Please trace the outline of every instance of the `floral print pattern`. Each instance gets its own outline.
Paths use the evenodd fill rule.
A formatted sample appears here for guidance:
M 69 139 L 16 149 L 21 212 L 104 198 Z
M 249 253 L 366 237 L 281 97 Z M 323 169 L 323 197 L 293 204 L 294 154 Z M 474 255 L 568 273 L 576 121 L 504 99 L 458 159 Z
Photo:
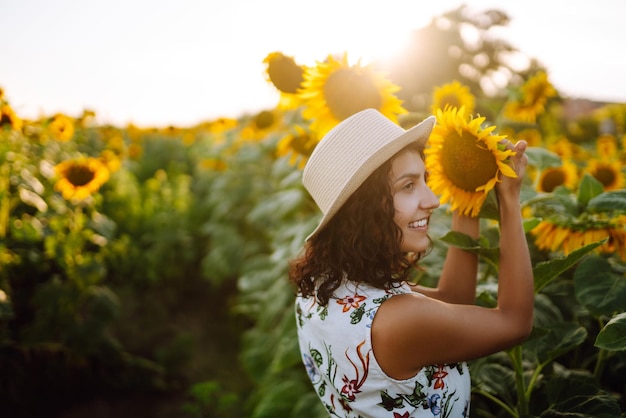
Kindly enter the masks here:
M 411 292 L 410 288 L 406 286 L 384 290 L 344 281 L 326 306 L 320 306 L 314 298 L 297 297 L 295 305 L 299 341 L 303 364 L 317 394 L 331 416 L 336 417 L 435 418 L 463 418 L 469 416 L 470 393 L 470 377 L 466 363 L 432 365 L 425 367 L 413 378 L 405 380 L 392 379 L 383 372 L 376 361 L 371 344 L 371 326 L 378 309 L 383 302 L 395 294 Z

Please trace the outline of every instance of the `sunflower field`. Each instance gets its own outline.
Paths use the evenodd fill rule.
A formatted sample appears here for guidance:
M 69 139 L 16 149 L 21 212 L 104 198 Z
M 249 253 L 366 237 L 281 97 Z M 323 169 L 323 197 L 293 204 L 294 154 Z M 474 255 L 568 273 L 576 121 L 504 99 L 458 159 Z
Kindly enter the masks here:
M 564 98 L 550 82 L 548 69 L 532 59 L 524 71 L 510 69 L 504 58 L 516 49 L 488 35 L 489 29 L 508 22 L 502 11 L 470 16 L 456 10 L 434 19 L 432 24 L 415 32 L 415 42 L 426 35 L 437 51 L 455 51 L 447 56 L 417 48 L 396 66 L 353 63 L 348 52 L 305 65 L 285 53 L 268 51 L 259 81 L 271 83 L 281 95 L 276 107 L 238 117 L 209 120 L 191 127 L 154 128 L 100 125 L 89 109 L 78 115 L 53 114 L 29 121 L 14 111 L 9 100 L 10 85 L 0 90 L 0 409 L 6 417 L 79 417 L 83 416 L 313 418 L 328 416 L 314 392 L 300 358 L 295 330 L 294 290 L 287 281 L 288 262 L 300 252 L 306 236 L 314 229 L 321 214 L 301 184 L 301 170 L 318 141 L 338 122 L 365 108 L 376 108 L 406 129 L 432 113 L 438 118 L 427 154 L 432 187 L 443 203 L 430 220 L 434 248 L 413 280 L 434 285 L 449 245 L 477 253 L 481 260 L 477 304 L 494 307 L 498 273 L 497 202 L 492 191 L 500 175 L 512 175 L 498 143 L 503 138 L 528 141 L 529 166 L 521 198 L 535 281 L 535 316 L 532 336 L 521 345 L 470 363 L 473 386 L 471 417 L 624 417 L 626 403 L 626 103 L 602 103 Z M 482 232 L 478 240 L 449 232 L 452 208 L 481 218 Z M 472 27 L 482 42 L 466 43 L 460 27 Z M 507 82 L 490 82 L 497 71 Z M 423 62 L 437 62 L 437 69 L 423 68 Z

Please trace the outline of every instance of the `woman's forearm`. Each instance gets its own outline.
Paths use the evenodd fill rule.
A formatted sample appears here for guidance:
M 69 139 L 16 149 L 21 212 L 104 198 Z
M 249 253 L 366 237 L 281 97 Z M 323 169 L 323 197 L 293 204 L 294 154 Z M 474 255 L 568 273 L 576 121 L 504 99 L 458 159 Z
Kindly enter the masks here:
M 500 203 L 501 222 L 500 227 L 500 245 L 498 299 L 498 306 L 505 314 L 513 316 L 521 327 L 526 327 L 530 330 L 532 323 L 534 295 L 534 288 L 532 267 L 521 215 L 521 205 L 517 199 L 502 199 Z
M 478 261 L 477 255 L 450 245 L 443 267 L 438 286 L 438 291 L 441 299 L 451 303 L 469 304 L 473 304 L 475 300 L 477 279 Z M 469 236 L 475 239 L 479 236 L 480 232 L 479 219 L 460 215 L 456 211 L 452 217 L 452 230 Z

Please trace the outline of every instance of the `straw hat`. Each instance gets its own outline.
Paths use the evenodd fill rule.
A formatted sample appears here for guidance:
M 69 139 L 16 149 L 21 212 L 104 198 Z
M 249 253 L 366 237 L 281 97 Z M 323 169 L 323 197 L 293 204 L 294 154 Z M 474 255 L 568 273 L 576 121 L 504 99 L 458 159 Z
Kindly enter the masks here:
M 307 241 L 324 227 L 348 199 L 369 176 L 386 161 L 412 142 L 425 145 L 436 121 L 435 117 L 431 116 L 406 131 L 375 109 L 366 109 L 355 114 L 344 120 L 327 133 L 315 148 L 303 171 L 303 184 L 321 210 L 323 215 L 317 227 L 306 239 Z

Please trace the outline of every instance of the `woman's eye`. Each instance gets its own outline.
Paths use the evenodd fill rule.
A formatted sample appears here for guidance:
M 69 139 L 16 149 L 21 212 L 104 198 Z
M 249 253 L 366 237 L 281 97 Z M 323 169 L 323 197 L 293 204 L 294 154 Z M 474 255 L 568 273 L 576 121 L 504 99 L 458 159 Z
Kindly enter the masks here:
M 404 187 L 405 190 L 412 190 L 414 188 L 414 184 L 412 181 L 411 183 L 407 183 Z

